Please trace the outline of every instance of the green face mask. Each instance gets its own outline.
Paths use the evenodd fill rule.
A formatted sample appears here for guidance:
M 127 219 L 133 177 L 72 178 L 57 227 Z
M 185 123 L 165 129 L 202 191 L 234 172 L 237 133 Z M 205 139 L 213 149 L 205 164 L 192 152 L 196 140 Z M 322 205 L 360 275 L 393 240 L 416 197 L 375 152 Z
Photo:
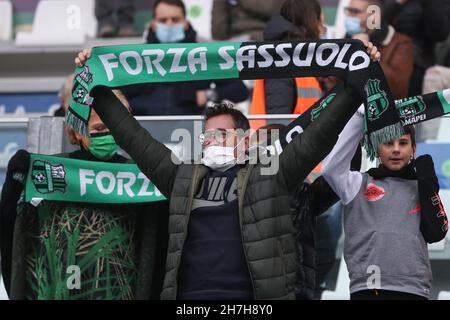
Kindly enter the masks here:
M 101 160 L 108 160 L 112 158 L 116 154 L 118 147 L 113 137 L 109 132 L 104 132 L 106 133 L 101 133 L 91 134 L 90 139 L 90 143 L 89 152 L 95 157 Z

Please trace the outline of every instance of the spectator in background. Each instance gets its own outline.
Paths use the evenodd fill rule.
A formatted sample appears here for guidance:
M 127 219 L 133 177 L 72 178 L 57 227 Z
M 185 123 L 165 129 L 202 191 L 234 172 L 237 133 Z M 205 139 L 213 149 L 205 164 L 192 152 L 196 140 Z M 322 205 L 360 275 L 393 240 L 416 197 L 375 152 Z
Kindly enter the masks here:
M 301 114 L 317 101 L 322 95 L 322 88 L 317 78 L 313 77 L 303 77 L 299 78 L 257 80 L 255 84 L 250 114 Z M 285 40 L 289 41 L 308 40 L 319 40 L 321 36 L 325 31 L 324 22 L 324 17 L 322 13 L 320 3 L 316 0 L 286 0 L 281 8 L 280 14 L 274 15 L 268 23 L 264 31 L 264 40 L 270 41 L 274 40 L 276 41 Z
M 450 34 L 446 41 L 438 44 L 436 47 L 436 65 L 429 67 L 426 71 L 423 84 L 423 94 L 426 94 L 450 88 Z M 439 134 L 439 129 L 441 125 L 441 118 L 437 118 L 418 124 L 417 139 L 420 142 L 437 139 Z
M 218 80 L 213 82 L 209 81 L 193 81 L 170 83 L 143 84 L 122 89 L 130 102 L 134 115 L 193 115 L 202 114 L 208 102 L 219 102 L 225 99 L 234 102 L 240 102 L 246 100 L 248 96 L 248 90 L 241 80 Z M 196 32 L 186 18 L 186 8 L 181 0 L 157 0 L 153 8 L 154 16 L 147 31 L 146 38 L 146 43 L 196 43 Z
M 134 0 L 119 0 L 119 6 L 116 11 L 114 9 L 114 1 L 108 0 L 96 0 L 95 5 L 95 14 L 98 21 L 98 37 L 112 37 L 116 36 L 123 37 L 132 37 L 137 35 L 133 27 L 133 25 L 135 10 Z M 114 11 L 117 17 L 117 24 L 114 18 Z
M 394 26 L 397 31 L 411 37 L 413 44 L 413 58 L 414 62 L 412 76 L 409 87 L 409 96 L 421 94 L 425 70 L 435 63 L 433 53 L 436 42 L 444 41 L 450 33 L 450 21 L 449 17 L 450 11 L 450 0 L 384 0 L 384 13 L 386 20 Z
M 58 94 L 59 102 L 60 100 L 60 108 L 56 109 L 53 115 L 56 116 L 61 117 L 65 117 L 67 109 L 68 109 L 71 96 L 72 92 L 72 85 L 74 78 L 74 74 L 72 74 L 67 77 Z
M 372 5 L 376 6 L 382 10 L 382 0 L 351 0 L 348 7 L 345 8 L 346 19 L 345 22 L 347 37 L 371 42 L 378 47 L 382 55 L 382 59 L 380 63 L 392 92 L 395 99 L 400 99 L 408 96 L 409 83 L 411 78 L 413 66 L 413 45 L 410 38 L 398 32 L 383 19 L 383 13 L 381 10 L 381 16 L 377 17 L 367 9 Z M 368 24 L 368 19 L 378 19 L 380 28 L 372 27 Z
M 263 41 L 263 31 L 266 24 L 274 14 L 279 13 L 280 9 L 283 4 L 283 0 L 266 0 L 262 1 L 258 0 L 214 0 L 212 14 L 212 35 L 213 39 L 221 41 L 233 38 L 237 38 L 241 41 L 251 40 L 258 41 Z

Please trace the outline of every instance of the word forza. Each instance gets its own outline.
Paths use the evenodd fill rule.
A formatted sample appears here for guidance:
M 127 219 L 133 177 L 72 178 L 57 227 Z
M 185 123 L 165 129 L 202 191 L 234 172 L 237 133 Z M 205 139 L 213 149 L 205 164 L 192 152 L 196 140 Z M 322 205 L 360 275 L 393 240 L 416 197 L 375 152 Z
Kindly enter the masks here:
M 142 196 L 154 196 L 161 197 L 162 195 L 158 189 L 151 184 L 149 179 L 141 172 L 136 176 L 133 172 L 119 172 L 115 174 L 111 172 L 107 171 L 94 172 L 94 170 L 79 169 L 80 185 L 80 194 L 81 196 L 85 195 L 88 191 L 87 189 L 89 185 L 95 185 L 95 189 L 104 194 L 109 194 L 114 193 L 119 196 L 124 194 L 124 190 L 129 197 Z M 138 191 L 133 192 L 133 188 L 137 185 L 140 186 Z M 107 184 L 103 184 L 105 180 Z M 141 180 L 139 184 L 139 180 Z
M 208 66 L 212 64 L 222 71 L 241 71 L 245 69 L 269 68 L 274 66 L 278 68 L 287 67 L 293 67 L 328 66 L 353 71 L 367 68 L 370 63 L 370 58 L 364 50 L 358 50 L 348 54 L 351 44 L 340 46 L 336 43 L 320 43 L 312 42 L 307 45 L 307 43 L 286 43 L 272 44 L 272 43 L 240 45 L 227 45 L 219 47 L 216 55 L 207 55 L 208 47 L 204 46 L 192 46 L 163 49 L 159 48 L 145 49 L 140 52 L 134 50 L 124 51 L 119 54 L 111 53 L 102 54 L 98 56 L 105 70 L 109 82 L 115 78 L 114 69 L 123 69 L 130 75 L 139 75 L 143 73 L 151 75 L 157 73 L 163 77 L 168 74 L 184 73 L 188 72 L 193 75 L 199 71 L 208 71 Z

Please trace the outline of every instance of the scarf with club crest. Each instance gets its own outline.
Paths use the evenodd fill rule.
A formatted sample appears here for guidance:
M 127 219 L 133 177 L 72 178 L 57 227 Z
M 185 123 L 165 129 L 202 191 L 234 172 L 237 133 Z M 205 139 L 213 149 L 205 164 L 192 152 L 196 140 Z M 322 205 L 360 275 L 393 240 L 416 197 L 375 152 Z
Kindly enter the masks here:
M 98 162 L 74 159 L 57 156 L 50 156 L 38 154 L 30 154 L 30 165 L 26 181 L 25 196 L 25 201 L 37 206 L 43 200 L 109 204 L 134 203 L 144 203 L 156 201 L 161 201 L 166 199 L 142 172 L 138 168 L 136 164 Z
M 387 142 L 402 135 L 404 120 L 399 120 L 402 116 L 412 124 L 425 120 L 418 114 L 426 109 L 424 100 L 420 97 L 407 98 L 401 101 L 403 114 L 398 112 L 383 72 L 378 62 L 373 62 L 366 52 L 366 48 L 359 40 L 323 40 L 315 42 L 237 42 L 174 44 L 149 44 L 94 47 L 91 56 L 82 68 L 76 68 L 71 100 L 66 119 L 67 124 L 82 135 L 89 136 L 87 125 L 91 111 L 92 99 L 88 93 L 96 86 L 106 86 L 112 88 L 119 88 L 127 85 L 147 83 L 226 79 L 261 79 L 321 76 L 335 76 L 345 81 L 360 95 L 365 106 L 366 133 L 363 143 L 370 157 L 374 157 L 379 144 Z M 431 99 L 448 112 L 448 101 L 443 94 L 444 99 Z M 414 114 L 413 109 L 420 111 Z

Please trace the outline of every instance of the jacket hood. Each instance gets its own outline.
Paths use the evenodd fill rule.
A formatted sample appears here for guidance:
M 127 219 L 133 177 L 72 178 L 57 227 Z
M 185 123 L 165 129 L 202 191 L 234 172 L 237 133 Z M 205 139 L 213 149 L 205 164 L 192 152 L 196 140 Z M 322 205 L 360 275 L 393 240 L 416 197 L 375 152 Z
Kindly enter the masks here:
M 177 43 L 193 43 L 197 42 L 197 33 L 193 28 L 189 22 L 187 31 L 185 31 L 185 38 L 182 40 Z M 146 43 L 151 44 L 160 43 L 160 42 L 157 38 L 155 32 L 152 31 L 149 27 L 146 32 L 147 33 L 145 37 L 146 41 Z
M 287 32 L 297 32 L 300 30 L 296 26 L 282 16 L 278 14 L 279 15 L 273 15 L 271 19 L 267 24 L 264 30 L 264 40 L 268 41 L 277 40 L 282 40 Z

